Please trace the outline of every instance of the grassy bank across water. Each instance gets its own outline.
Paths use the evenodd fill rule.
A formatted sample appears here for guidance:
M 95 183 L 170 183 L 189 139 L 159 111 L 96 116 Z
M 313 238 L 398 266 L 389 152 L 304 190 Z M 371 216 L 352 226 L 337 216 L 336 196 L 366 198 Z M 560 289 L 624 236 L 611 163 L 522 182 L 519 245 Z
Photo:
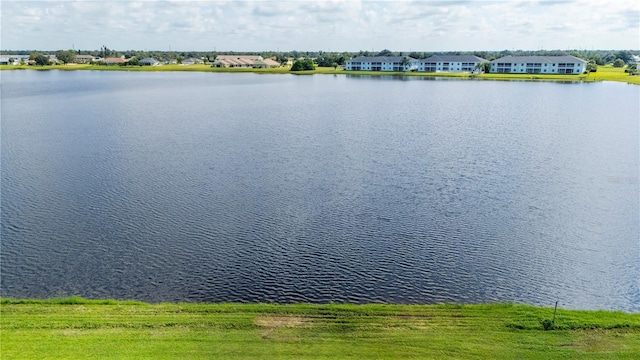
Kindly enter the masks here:
M 284 305 L 260 304 L 148 304 L 142 302 L 70 298 L 53 300 L 23 300 L 1 299 L 0 304 L 0 359 L 145 358 L 152 359 L 201 358 L 241 359 L 253 358 L 304 359 L 424 359 L 437 358 L 470 359 L 502 358 L 513 359 L 538 359 L 597 358 L 640 359 L 640 315 L 617 312 L 558 310 L 554 329 L 544 330 L 542 323 L 553 318 L 553 308 L 506 304 L 476 305 L 312 305 L 306 304 Z
M 494 80 L 537 81 L 557 81 L 580 82 L 611 81 L 623 82 L 640 85 L 640 76 L 631 76 L 621 68 L 615 68 L 611 66 L 602 66 L 594 73 L 573 75 L 553 74 L 480 74 L 474 75 L 466 73 L 441 73 L 407 72 L 353 71 L 348 71 L 326 67 L 319 67 L 312 71 L 306 71 L 292 72 L 286 67 L 267 69 L 241 68 L 214 68 L 208 65 L 190 65 L 186 66 L 178 64 L 157 66 L 130 66 L 75 64 L 77 65 L 20 66 L 0 65 L 0 70 L 85 70 L 151 72 L 201 72 L 234 73 L 283 74 L 309 75 L 314 74 L 332 74 L 362 76 L 405 76 L 431 78 L 448 78 Z

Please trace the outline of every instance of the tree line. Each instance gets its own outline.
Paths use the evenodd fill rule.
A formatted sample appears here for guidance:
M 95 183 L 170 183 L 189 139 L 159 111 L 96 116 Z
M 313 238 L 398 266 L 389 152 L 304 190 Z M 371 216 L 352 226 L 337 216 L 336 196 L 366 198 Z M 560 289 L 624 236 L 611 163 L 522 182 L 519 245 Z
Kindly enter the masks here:
M 530 56 L 534 55 L 545 56 L 572 55 L 598 65 L 612 64 L 620 67 L 634 63 L 633 56 L 640 55 L 640 50 L 516 50 L 488 51 L 423 52 L 415 51 L 407 52 L 384 49 L 380 51 L 337 52 L 321 51 L 284 51 L 242 52 L 226 51 L 222 52 L 212 51 L 164 51 L 114 50 L 103 45 L 99 50 L 61 50 L 53 52 L 59 61 L 66 63 L 75 61 L 75 55 L 90 55 L 103 58 L 112 57 L 123 57 L 127 59 L 140 59 L 150 57 L 162 61 L 180 61 L 187 58 L 198 58 L 203 59 L 207 62 L 213 62 L 218 54 L 233 55 L 260 55 L 264 58 L 272 58 L 284 65 L 290 60 L 312 59 L 315 65 L 322 67 L 332 67 L 343 66 L 349 59 L 359 56 L 406 56 L 420 60 L 435 55 L 474 55 L 490 61 L 505 56 Z M 46 56 L 44 51 L 22 50 L 2 50 L 0 54 L 31 55 L 31 60 L 35 60 L 38 55 Z M 42 56 L 39 61 L 44 62 Z

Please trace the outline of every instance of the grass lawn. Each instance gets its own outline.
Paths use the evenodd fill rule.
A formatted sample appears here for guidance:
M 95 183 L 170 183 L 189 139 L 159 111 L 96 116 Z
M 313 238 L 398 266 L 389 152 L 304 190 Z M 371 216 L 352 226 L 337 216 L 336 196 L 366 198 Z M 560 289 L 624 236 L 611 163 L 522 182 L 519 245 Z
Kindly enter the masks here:
M 640 315 L 615 312 L 575 311 L 559 309 L 554 330 L 543 330 L 542 321 L 552 317 L 554 309 L 510 304 L 482 305 L 320 305 L 216 304 L 150 304 L 135 302 L 95 301 L 73 298 L 58 300 L 2 300 L 0 311 L 0 359 L 80 359 L 101 358 L 170 359 L 185 358 L 208 359 L 212 358 L 231 359 L 429 359 L 433 358 L 472 359 L 500 358 L 513 359 L 583 359 L 640 359 Z
M 597 72 L 586 74 L 587 80 L 594 81 L 600 81 L 605 80 L 626 82 L 634 84 L 640 84 L 640 75 L 631 76 L 627 73 L 625 73 L 623 68 L 615 68 L 609 65 L 607 66 L 598 66 Z
M 74 65 L 26 66 L 0 65 L 0 70 L 21 70 L 25 69 L 42 70 L 87 70 L 120 71 L 170 72 L 179 71 L 237 73 L 282 74 L 310 75 L 315 74 L 347 74 L 361 76 L 409 76 L 428 77 L 474 79 L 497 80 L 551 81 L 583 81 L 587 82 L 600 81 L 617 81 L 640 85 L 640 76 L 631 76 L 624 72 L 624 68 L 615 68 L 609 65 L 598 67 L 598 71 L 594 73 L 574 75 L 550 74 L 485 74 L 471 75 L 467 73 L 440 73 L 406 72 L 350 71 L 328 67 L 318 67 L 312 71 L 304 71 L 292 72 L 286 67 L 267 69 L 239 68 L 213 68 L 209 65 L 197 64 L 185 66 L 176 64 L 172 65 L 152 66 L 128 66 L 76 64 Z

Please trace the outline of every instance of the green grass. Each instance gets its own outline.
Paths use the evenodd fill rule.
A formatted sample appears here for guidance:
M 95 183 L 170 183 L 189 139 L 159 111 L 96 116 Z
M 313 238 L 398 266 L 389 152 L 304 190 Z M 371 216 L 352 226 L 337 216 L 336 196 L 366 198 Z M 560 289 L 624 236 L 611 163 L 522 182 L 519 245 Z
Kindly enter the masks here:
M 437 358 L 470 359 L 502 358 L 511 359 L 565 359 L 598 358 L 635 359 L 640 358 L 640 315 L 615 312 L 558 310 L 555 330 L 544 331 L 541 322 L 552 317 L 553 309 L 511 304 L 479 305 L 281 305 L 259 304 L 154 304 L 71 298 L 48 300 L 19 300 L 3 299 L 0 303 L 0 359 L 87 359 L 96 358 L 175 359 L 179 358 L 262 359 L 268 358 L 289 359 L 426 359 Z
M 390 72 L 368 71 L 348 71 L 326 67 L 319 67 L 312 71 L 306 71 L 292 72 L 286 67 L 267 69 L 239 68 L 213 68 L 209 65 L 197 64 L 185 66 L 181 65 L 143 66 L 112 66 L 100 65 L 78 64 L 73 65 L 31 66 L 24 65 L 20 66 L 0 65 L 0 70 L 22 70 L 26 69 L 41 70 L 87 70 L 120 71 L 169 72 L 179 71 L 233 73 L 283 74 L 305 75 L 309 74 L 347 74 L 361 76 L 408 76 L 469 79 L 501 80 L 538 81 L 581 81 L 585 82 L 604 81 L 617 81 L 640 85 L 640 76 L 631 76 L 624 72 L 624 68 L 615 68 L 611 66 L 599 66 L 598 71 L 594 73 L 573 75 L 551 74 L 483 74 L 473 75 L 465 73 L 435 73 L 413 72 Z

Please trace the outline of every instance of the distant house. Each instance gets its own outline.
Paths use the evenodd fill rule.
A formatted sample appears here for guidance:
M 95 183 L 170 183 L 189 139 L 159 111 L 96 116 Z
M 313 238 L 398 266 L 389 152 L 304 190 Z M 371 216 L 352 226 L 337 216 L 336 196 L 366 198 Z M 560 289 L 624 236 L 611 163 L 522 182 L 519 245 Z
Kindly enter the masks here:
M 138 61 L 139 65 L 144 66 L 155 66 L 160 65 L 160 62 L 152 58 L 145 58 Z
M 477 65 L 484 62 L 489 62 L 485 59 L 471 55 L 435 55 L 425 59 L 421 60 L 418 65 L 418 71 L 431 72 L 474 72 Z
M 264 59 L 258 55 L 218 55 L 215 60 L 213 64 L 214 67 L 222 67 L 226 68 L 230 67 L 243 68 L 253 68 L 256 61 L 261 61 Z
M 120 57 L 109 57 L 101 59 L 101 62 L 107 65 L 122 64 L 126 63 L 128 60 L 125 59 Z
M 264 60 L 259 60 L 255 61 L 253 67 L 256 68 L 277 68 L 281 66 L 280 63 L 274 60 L 270 59 L 262 59 Z
M 76 55 L 75 58 L 75 62 L 80 64 L 81 63 L 89 63 L 95 60 L 94 56 L 90 55 Z
M 14 55 L 0 55 L 0 65 L 19 65 L 22 60 L 25 64 L 28 60 L 30 55 L 22 55 L 16 54 Z
M 57 58 L 57 56 L 53 54 L 49 54 L 51 55 L 47 55 L 49 59 L 49 61 L 51 65 L 55 65 L 61 63 Z
M 582 74 L 586 69 L 587 61 L 573 56 L 505 56 L 491 61 L 491 73 L 514 73 L 568 74 Z
M 360 56 L 346 61 L 345 70 L 356 71 L 364 70 L 369 71 L 413 71 L 418 69 L 419 61 L 411 57 L 399 56 L 384 56 L 372 57 Z M 406 60 L 408 63 L 403 64 Z
M 204 61 L 200 59 L 196 58 L 187 58 L 189 59 L 182 60 L 182 65 L 187 65 L 200 64 L 204 64 Z

